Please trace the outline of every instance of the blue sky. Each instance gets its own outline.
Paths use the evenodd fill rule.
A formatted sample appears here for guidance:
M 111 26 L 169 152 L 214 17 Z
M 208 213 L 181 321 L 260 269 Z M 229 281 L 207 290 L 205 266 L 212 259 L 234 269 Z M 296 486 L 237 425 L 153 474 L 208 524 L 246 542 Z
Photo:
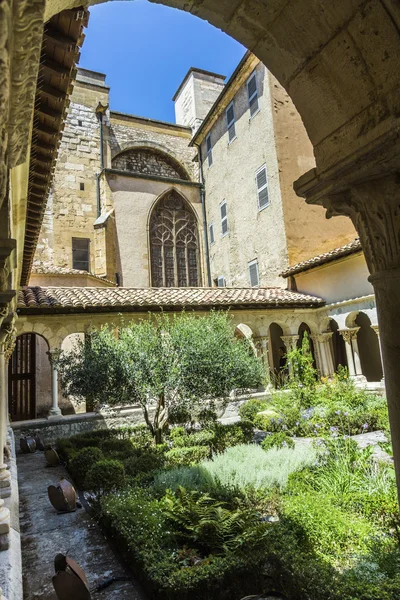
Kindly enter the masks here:
M 174 109 L 172 98 L 188 69 L 192 66 L 230 76 L 246 50 L 240 44 L 208 23 L 188 13 L 142 0 L 124 2 L 109 2 L 91 7 L 89 25 L 85 32 L 86 38 L 81 52 L 80 67 L 102 72 L 107 75 L 106 83 L 111 87 L 111 106 L 113 110 L 174 122 Z

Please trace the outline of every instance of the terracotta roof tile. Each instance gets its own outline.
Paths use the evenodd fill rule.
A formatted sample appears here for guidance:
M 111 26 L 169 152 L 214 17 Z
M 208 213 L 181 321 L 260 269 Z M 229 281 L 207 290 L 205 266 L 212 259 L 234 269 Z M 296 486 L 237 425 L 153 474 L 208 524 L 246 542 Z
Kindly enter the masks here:
M 361 243 L 358 237 L 352 242 L 323 254 L 314 257 L 306 261 L 297 264 L 287 269 L 279 274 L 283 277 L 286 278 L 290 276 L 310 269 L 357 252 L 362 251 Z
M 75 312 L 105 310 L 127 310 L 132 311 L 158 309 L 180 309 L 185 307 L 208 308 L 214 307 L 263 308 L 308 307 L 324 305 L 324 301 L 320 298 L 279 288 L 128 288 L 119 287 L 113 288 L 100 287 L 96 288 L 88 287 L 31 287 L 22 288 L 19 293 L 18 306 L 20 312 L 27 313 L 31 311 L 58 312 Z

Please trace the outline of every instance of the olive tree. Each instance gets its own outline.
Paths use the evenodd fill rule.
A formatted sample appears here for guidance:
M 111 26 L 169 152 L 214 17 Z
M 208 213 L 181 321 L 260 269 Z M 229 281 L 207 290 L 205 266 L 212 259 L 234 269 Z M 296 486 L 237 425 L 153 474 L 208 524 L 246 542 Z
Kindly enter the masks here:
M 255 356 L 250 342 L 245 339 L 236 339 L 229 314 L 212 311 L 209 315 L 201 317 L 185 313 L 178 315 L 154 315 L 145 320 L 134 322 L 118 329 L 106 327 L 92 333 L 87 340 L 79 342 L 71 352 L 61 354 L 58 364 L 61 383 L 65 392 L 79 398 L 89 398 L 97 404 L 122 405 L 137 402 L 142 408 L 146 423 L 156 443 L 161 443 L 163 433 L 172 419 L 177 420 L 177 414 L 193 414 L 201 408 L 213 407 L 217 401 L 226 405 L 232 390 L 244 390 L 257 387 L 263 382 L 263 367 L 261 361 Z

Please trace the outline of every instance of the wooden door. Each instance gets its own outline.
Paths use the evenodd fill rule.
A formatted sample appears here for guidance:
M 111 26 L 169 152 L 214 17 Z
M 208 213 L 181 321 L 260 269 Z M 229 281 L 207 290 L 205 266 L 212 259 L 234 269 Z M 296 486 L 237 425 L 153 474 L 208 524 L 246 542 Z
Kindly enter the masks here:
M 36 418 L 36 335 L 29 333 L 17 337 L 14 351 L 9 363 L 9 408 L 10 418 L 13 422 L 16 421 L 27 420 Z

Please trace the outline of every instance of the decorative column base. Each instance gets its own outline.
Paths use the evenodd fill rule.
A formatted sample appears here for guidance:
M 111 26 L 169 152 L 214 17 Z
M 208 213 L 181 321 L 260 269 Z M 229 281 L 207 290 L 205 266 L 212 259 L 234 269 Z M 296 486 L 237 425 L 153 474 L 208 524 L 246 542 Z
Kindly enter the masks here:
M 2 464 L 4 465 L 0 465 L 0 498 L 5 498 L 10 497 L 11 493 L 11 476 L 6 464 Z
M 54 419 L 58 419 L 62 417 L 63 417 L 61 410 L 58 408 L 51 407 L 49 411 L 47 417 L 48 420 Z
M 0 498 L 0 536 L 3 535 L 8 534 L 10 530 L 10 513 L 9 509 L 4 506 L 4 500 Z
M 353 382 L 354 381 L 356 386 L 359 387 L 365 387 L 367 384 L 367 380 L 365 376 L 363 375 L 351 375 L 350 378 Z

